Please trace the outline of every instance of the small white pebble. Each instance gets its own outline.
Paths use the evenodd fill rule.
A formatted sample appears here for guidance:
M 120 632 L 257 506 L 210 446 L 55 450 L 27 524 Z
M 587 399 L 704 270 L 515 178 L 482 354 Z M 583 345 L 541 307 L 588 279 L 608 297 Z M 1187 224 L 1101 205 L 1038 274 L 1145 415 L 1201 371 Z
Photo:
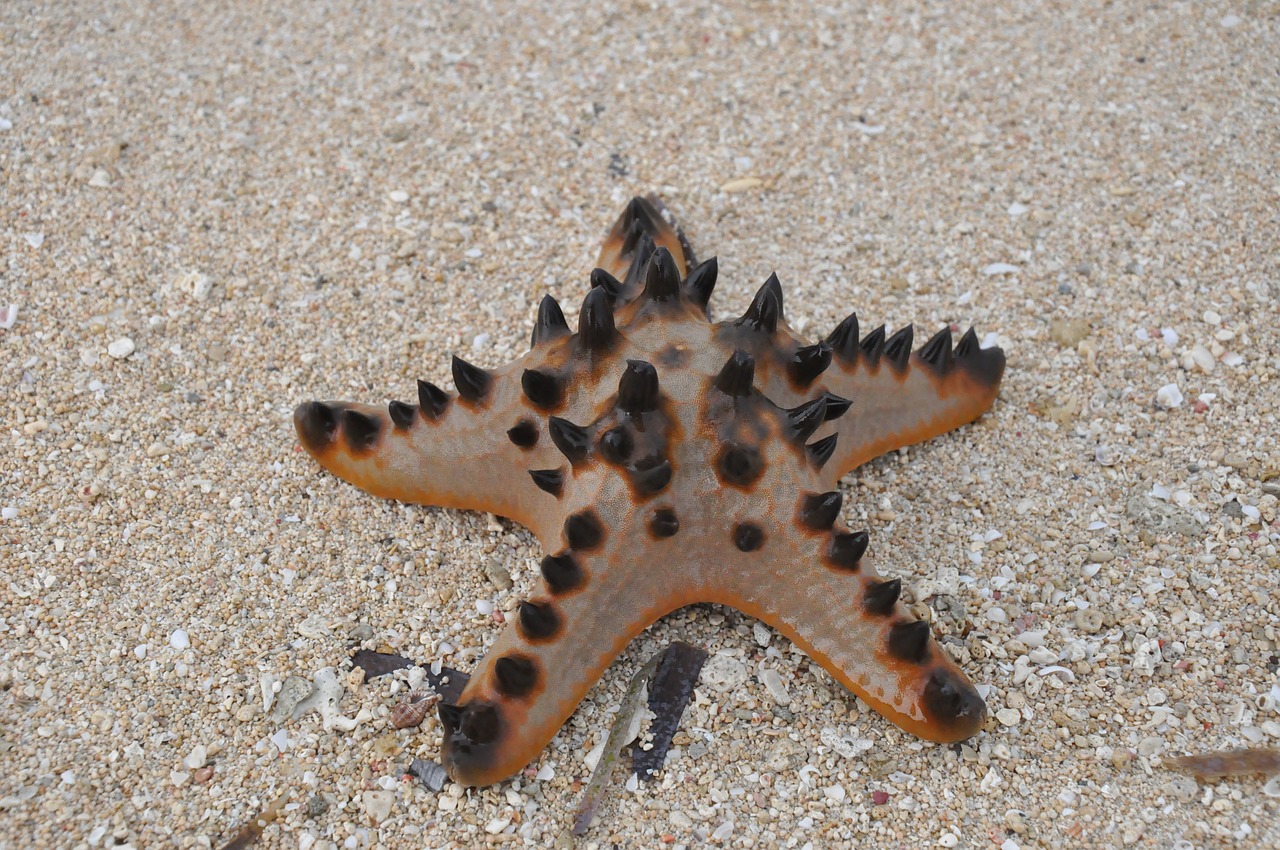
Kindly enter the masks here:
M 1018 710 L 1006 707 L 996 712 L 996 718 L 1003 726 L 1014 726 L 1020 721 L 1021 716 Z
M 1165 409 L 1173 409 L 1181 406 L 1184 401 L 1184 397 L 1177 385 L 1172 382 L 1163 386 L 1157 391 L 1155 399 L 1157 405 Z
M 1008 207 L 1007 212 L 1011 217 L 1015 217 L 1023 215 L 1028 211 L 1028 207 L 1023 204 L 1015 202 Z
M 127 358 L 135 352 L 136 348 L 135 343 L 128 337 L 122 337 L 108 344 L 107 351 L 112 358 L 119 359 Z
M 30 247 L 34 249 L 41 247 L 45 239 L 45 236 L 43 232 L 31 232 L 24 234 L 25 240 Z
M 1039 665 L 1044 665 L 1053 663 L 1059 660 L 1058 653 L 1046 647 L 1037 647 L 1029 652 L 1029 658 L 1032 663 Z
M 1000 850 L 1021 850 L 1020 846 L 1013 839 L 1007 839 L 1000 845 Z
M 188 634 L 184 629 L 176 629 L 171 634 L 169 640 L 170 645 L 175 649 L 181 651 L 189 648 L 191 644 Z
M 15 507 L 5 507 L 0 510 L 0 518 L 7 520 L 16 518 L 18 515 L 18 509 Z
M 1019 267 L 1009 263 L 999 262 L 989 264 L 982 269 L 982 274 L 988 276 L 1018 273 Z
M 769 668 L 761 673 L 760 678 L 770 695 L 777 704 L 785 706 L 790 704 L 792 699 L 776 669 Z
M 938 845 L 945 848 L 953 848 L 957 846 L 959 842 L 958 838 L 954 833 L 946 832 L 938 839 Z
M 1213 355 L 1202 345 L 1197 345 L 1192 348 L 1189 354 L 1190 359 L 1198 369 L 1206 373 L 1212 373 L 1216 365 L 1216 361 Z
M 475 350 L 479 350 L 484 348 L 490 343 L 491 336 L 488 332 L 476 334 L 472 342 L 472 348 Z
M 549 764 L 544 764 L 537 773 L 535 777 L 536 781 L 549 781 L 555 777 L 555 769 Z
M 12 129 L 13 123 L 8 119 L 4 118 L 0 118 L 0 131 L 8 131 Z
M 393 190 L 389 195 L 390 200 L 396 203 L 404 203 L 408 201 L 410 197 L 408 193 L 402 190 Z
M 480 599 L 476 601 L 475 606 L 479 614 L 483 616 L 487 616 L 493 613 L 494 609 L 494 605 L 490 600 Z
M 16 321 L 19 308 L 17 304 L 10 304 L 6 306 L 0 306 L 0 329 L 11 329 Z
M 1160 328 L 1160 331 L 1163 341 L 1170 346 L 1176 345 L 1179 340 L 1179 336 L 1173 328 L 1168 327 Z
M 143 643 L 136 646 L 133 651 L 135 656 L 140 660 L 144 660 L 147 654 L 148 648 L 147 644 Z
M 183 765 L 190 770 L 195 770 L 205 765 L 207 760 L 207 748 L 201 744 L 197 744 L 183 760 Z
M 290 747 L 290 739 L 287 730 L 281 729 L 269 736 L 270 742 L 275 746 L 278 751 L 284 752 Z
M 824 796 L 835 802 L 842 802 L 846 797 L 846 792 L 842 785 L 837 784 L 823 789 Z
M 767 647 L 771 641 L 772 637 L 772 631 L 765 625 L 757 620 L 753 625 L 753 636 L 756 643 L 762 647 Z
M 1222 318 L 1220 314 L 1213 310 L 1209 309 L 1202 314 L 1202 319 L 1206 324 L 1217 325 L 1222 322 Z
M 1226 14 L 1220 21 L 1220 25 L 1225 28 L 1232 28 L 1240 24 L 1242 19 L 1238 16 L 1234 14 Z

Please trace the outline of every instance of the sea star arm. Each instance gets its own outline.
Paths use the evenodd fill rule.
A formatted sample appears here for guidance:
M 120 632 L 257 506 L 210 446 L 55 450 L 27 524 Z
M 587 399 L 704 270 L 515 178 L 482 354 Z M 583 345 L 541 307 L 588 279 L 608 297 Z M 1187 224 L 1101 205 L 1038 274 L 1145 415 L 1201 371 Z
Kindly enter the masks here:
M 827 340 L 833 351 L 831 365 L 821 377 L 826 390 L 852 402 L 847 412 L 818 433 L 819 439 L 835 434 L 836 443 L 829 463 L 823 468 L 823 484 L 831 487 L 842 475 L 881 454 L 938 436 L 978 418 L 992 406 L 1005 368 L 1005 355 L 1000 348 L 981 348 L 971 328 L 953 349 L 950 328 L 943 329 L 918 350 L 912 353 L 910 326 L 886 339 L 881 327 L 858 342 L 856 317 L 849 317 Z
M 721 602 L 759 618 L 788 636 L 847 688 L 900 727 L 929 741 L 952 742 L 973 736 L 986 716 L 984 701 L 946 653 L 932 640 L 928 624 L 912 619 L 898 602 L 900 582 L 881 580 L 865 555 L 867 536 L 832 527 L 840 502 L 838 492 L 802 496 L 792 519 L 745 536 L 732 511 L 687 516 L 677 534 L 673 512 L 662 525 L 663 508 L 648 507 L 627 512 L 630 526 L 648 516 L 647 538 L 643 543 L 626 533 L 612 538 L 592 508 L 571 515 L 564 528 L 565 548 L 542 561 L 543 581 L 531 598 L 520 605 L 516 619 L 480 663 L 457 703 L 439 708 L 445 734 L 442 760 L 451 778 L 465 785 L 491 785 L 517 772 L 542 750 L 613 660 L 636 635 L 666 613 L 694 602 Z M 651 554 L 638 566 L 633 553 L 644 544 Z
M 563 457 L 553 449 L 545 425 L 549 412 L 565 417 L 589 417 L 596 399 L 580 391 L 571 392 L 570 380 L 586 358 L 617 344 L 613 308 L 637 298 L 648 282 L 640 275 L 660 255 L 667 278 L 678 283 L 693 255 L 681 230 L 663 217 L 661 201 L 636 197 L 623 210 L 606 240 L 579 317 L 579 333 L 572 333 L 558 303 L 548 295 L 539 306 L 529 353 L 496 371 L 486 371 L 454 356 L 452 366 L 456 395 L 419 380 L 417 405 L 393 401 L 386 408 L 346 401 L 312 401 L 295 408 L 294 423 L 300 443 L 325 469 L 375 495 L 413 503 L 494 512 L 529 527 L 544 542 L 558 532 L 558 513 L 544 495 L 561 487 Z M 714 285 L 715 260 L 703 265 L 691 284 L 704 303 Z M 523 468 L 530 474 L 511 474 Z
M 697 600 L 684 583 L 662 583 L 667 571 L 648 572 L 635 569 L 635 543 L 626 534 L 609 533 L 593 510 L 585 509 L 569 516 L 564 528 L 564 548 L 542 560 L 542 582 L 530 598 L 520 604 L 513 624 L 498 638 L 473 673 L 457 704 L 440 704 L 439 712 L 444 731 L 441 761 L 451 778 L 463 785 L 495 784 L 519 771 L 543 750 L 618 654 L 638 634 L 666 613 Z M 670 542 L 652 551 L 653 558 L 675 557 L 676 543 Z
M 810 528 L 804 518 L 839 505 L 838 491 L 801 499 L 800 517 L 789 530 L 780 528 L 757 555 L 761 562 L 746 570 L 727 571 L 718 585 L 715 599 L 764 621 L 796 643 L 840 683 L 902 729 L 932 742 L 953 742 L 969 738 L 979 730 L 986 716 L 986 707 L 975 688 L 932 637 L 928 624 L 914 619 L 898 601 L 901 581 L 881 579 L 865 552 L 868 535 L 837 528 Z
M 419 405 L 391 402 L 386 408 L 351 402 L 315 401 L 299 405 L 293 417 L 300 444 L 329 472 L 375 495 L 413 503 L 487 511 L 511 518 L 541 534 L 546 520 L 544 495 L 535 476 L 511 473 L 514 469 L 545 469 L 552 474 L 558 457 L 538 422 L 539 417 L 522 396 L 519 381 L 507 375 L 515 366 L 491 374 L 455 358 L 454 372 L 459 394 L 453 395 L 425 382 L 419 382 Z

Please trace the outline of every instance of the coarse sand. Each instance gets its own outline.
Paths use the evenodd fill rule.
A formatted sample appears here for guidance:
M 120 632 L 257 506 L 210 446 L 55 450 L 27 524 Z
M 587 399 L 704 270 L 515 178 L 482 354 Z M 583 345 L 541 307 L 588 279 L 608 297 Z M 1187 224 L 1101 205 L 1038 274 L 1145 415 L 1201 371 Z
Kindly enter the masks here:
M 1173 756 L 1280 742 L 1280 425 L 1280 60 L 1280 9 L 1275 2 L 640 2 L 9 2 L 0 3 L 0 391 L 5 435 L 0 464 L 0 848 L 220 847 L 266 806 L 281 804 L 259 847 L 677 847 L 1242 848 L 1280 845 L 1280 781 L 1254 775 L 1202 782 L 1169 768 Z M 470 670 L 535 581 L 541 552 L 528 532 L 498 517 L 379 501 L 323 472 L 297 447 L 289 413 L 308 398 L 413 399 L 416 377 L 450 388 L 449 353 L 491 367 L 523 353 L 539 297 L 577 305 L 603 233 L 633 193 L 660 193 L 701 255 L 720 257 L 714 317 L 734 316 L 773 269 L 783 281 L 792 326 L 819 337 L 855 308 L 865 325 L 974 326 L 1006 348 L 1010 365 L 995 409 L 973 426 L 870 463 L 844 479 L 846 523 L 869 528 L 875 557 L 987 695 L 992 721 L 963 746 L 925 745 L 871 713 L 779 634 L 732 610 L 702 605 L 671 616 L 631 644 L 540 758 L 516 779 L 488 789 L 430 788 L 402 775 L 411 759 L 439 755 L 439 721 L 398 732 L 388 714 L 406 696 L 405 672 L 363 683 L 347 664 L 354 643 Z M 631 789 L 620 771 L 594 828 L 579 840 L 567 834 L 593 748 L 603 740 L 632 673 L 673 639 L 708 648 L 716 677 L 700 684 L 660 778 Z M 342 693 L 336 712 L 280 719 L 279 702 L 314 680 Z

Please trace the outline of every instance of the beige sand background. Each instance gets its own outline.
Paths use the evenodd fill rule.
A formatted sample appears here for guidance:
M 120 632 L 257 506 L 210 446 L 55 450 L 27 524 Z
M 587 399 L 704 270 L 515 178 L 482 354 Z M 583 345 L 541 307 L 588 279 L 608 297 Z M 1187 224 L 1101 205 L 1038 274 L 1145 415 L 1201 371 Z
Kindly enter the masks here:
M 588 751 L 601 741 L 631 673 L 669 640 L 707 646 L 731 688 L 703 681 L 662 779 L 629 792 L 621 778 L 583 847 L 1268 847 L 1280 834 L 1262 776 L 1203 783 L 1168 770 L 1169 757 L 1219 747 L 1280 745 L 1277 410 L 1280 406 L 1277 233 L 1280 10 L 1274 2 L 579 3 L 0 3 L 0 277 L 3 426 L 0 540 L 0 847 L 216 847 L 270 801 L 289 795 L 262 847 L 564 846 Z M 353 638 L 468 670 L 501 628 L 476 603 L 508 612 L 533 584 L 540 552 L 522 528 L 481 515 L 380 502 L 321 472 L 295 445 L 289 411 L 307 398 L 411 399 L 419 376 L 449 387 L 450 352 L 490 367 L 522 352 L 542 293 L 576 306 L 604 229 L 634 192 L 661 192 L 701 254 L 721 258 L 715 316 L 734 316 L 772 269 L 783 279 L 792 324 L 822 336 L 852 308 L 868 323 L 976 326 L 1006 348 L 1011 365 L 996 409 L 974 427 L 871 464 L 845 479 L 845 521 L 869 528 L 882 571 L 902 576 L 972 678 L 989 690 L 990 728 L 960 748 L 925 745 L 868 713 L 780 636 L 725 608 L 690 608 L 649 631 L 626 652 L 525 776 L 492 789 L 432 791 L 399 778 L 408 759 L 438 754 L 439 724 L 397 733 L 386 714 L 405 694 L 388 678 L 359 688 L 341 667 Z M 324 728 L 318 714 L 277 724 L 264 713 L 262 685 L 337 665 L 350 732 Z

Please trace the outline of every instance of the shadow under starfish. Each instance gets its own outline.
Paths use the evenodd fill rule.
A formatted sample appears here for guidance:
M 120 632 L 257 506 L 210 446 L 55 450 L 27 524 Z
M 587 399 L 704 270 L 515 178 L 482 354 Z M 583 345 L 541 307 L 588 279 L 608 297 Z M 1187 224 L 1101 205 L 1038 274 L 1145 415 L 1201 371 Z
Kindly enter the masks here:
M 394 401 L 386 408 L 348 402 L 308 402 L 294 411 L 299 442 L 325 469 L 375 495 L 415 503 L 489 511 L 528 526 L 545 548 L 541 584 L 478 666 L 457 702 L 438 706 L 445 733 L 442 761 L 451 778 L 465 785 L 488 785 L 515 774 L 544 748 L 617 654 L 643 629 L 674 609 L 698 602 L 723 603 L 765 621 L 799 645 L 844 686 L 903 729 L 931 741 L 952 742 L 972 736 L 985 720 L 985 705 L 965 675 L 898 602 L 900 580 L 881 580 L 866 554 L 868 535 L 842 526 L 840 476 L 877 455 L 947 432 L 982 415 L 994 401 L 1006 362 L 1000 348 L 981 348 L 972 328 L 954 345 L 946 327 L 914 352 L 910 325 L 887 337 L 883 325 L 862 336 L 852 313 L 824 340 L 807 344 L 787 327 L 779 281 L 771 275 L 741 317 L 713 324 L 708 309 L 718 270 L 715 258 L 696 264 L 689 244 L 655 197 L 631 200 L 606 239 L 573 332 L 553 297 L 540 302 L 529 353 L 499 369 L 487 371 L 453 357 L 454 395 L 420 380 L 417 406 Z

